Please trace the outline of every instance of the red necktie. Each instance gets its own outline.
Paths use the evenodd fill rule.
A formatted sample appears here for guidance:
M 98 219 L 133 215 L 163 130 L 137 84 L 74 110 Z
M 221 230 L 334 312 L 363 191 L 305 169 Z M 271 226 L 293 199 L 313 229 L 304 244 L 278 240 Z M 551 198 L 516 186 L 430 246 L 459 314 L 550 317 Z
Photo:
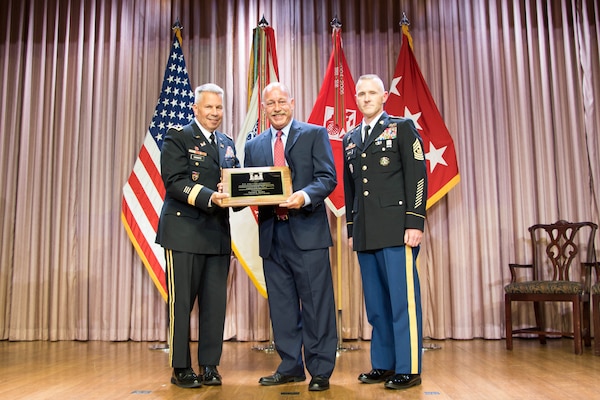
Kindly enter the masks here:
M 281 137 L 284 133 L 282 131 L 278 131 L 276 135 L 277 135 L 274 145 L 274 166 L 285 166 L 285 158 L 283 142 Z M 284 221 L 288 219 L 288 209 L 276 206 L 275 209 L 276 218 L 279 220 L 284 220 Z
M 285 166 L 285 158 L 283 142 L 281 137 L 284 133 L 282 131 L 278 131 L 276 134 L 277 137 L 274 144 L 274 166 Z

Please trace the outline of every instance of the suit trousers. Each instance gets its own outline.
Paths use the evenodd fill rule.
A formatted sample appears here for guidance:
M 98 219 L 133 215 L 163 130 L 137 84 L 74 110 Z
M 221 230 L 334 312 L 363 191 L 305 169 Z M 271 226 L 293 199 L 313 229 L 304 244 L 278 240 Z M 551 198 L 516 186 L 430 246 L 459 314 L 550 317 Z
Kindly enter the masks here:
M 264 270 L 274 337 L 275 347 L 282 360 L 277 370 L 282 375 L 304 376 L 302 350 L 304 346 L 304 358 L 308 372 L 314 377 L 321 376 L 330 377 L 335 365 L 337 346 L 337 337 L 332 277 L 328 248 L 305 250 L 298 249 L 292 238 L 289 222 L 275 222 L 270 256 L 264 259 Z
M 422 315 L 420 289 L 416 259 L 419 249 L 406 246 L 384 248 L 379 250 L 357 252 L 362 277 L 368 321 L 373 327 L 373 331 L 371 343 L 371 356 L 372 368 L 379 369 L 392 370 L 400 374 L 420 374 L 421 370 L 422 348 Z
M 198 302 L 199 319 L 198 334 L 198 365 L 219 365 L 222 352 L 224 323 L 225 319 L 227 292 L 227 281 L 230 259 L 230 255 L 209 255 L 195 254 L 170 250 L 165 250 L 167 271 L 169 326 L 170 365 L 174 368 L 182 368 L 191 367 L 190 345 L 190 317 L 196 298 Z

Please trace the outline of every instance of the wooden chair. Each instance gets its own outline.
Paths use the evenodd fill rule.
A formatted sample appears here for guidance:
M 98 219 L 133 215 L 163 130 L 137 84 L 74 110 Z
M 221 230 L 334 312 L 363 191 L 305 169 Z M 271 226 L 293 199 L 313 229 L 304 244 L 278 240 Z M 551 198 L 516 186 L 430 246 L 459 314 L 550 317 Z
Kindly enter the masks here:
M 594 337 L 594 355 L 600 356 L 600 283 L 597 283 L 592 286 L 591 291 L 592 299 L 593 315 Z M 597 262 L 595 267 L 596 269 L 596 274 L 597 280 L 600 276 L 600 262 Z
M 586 346 L 591 346 L 590 325 L 590 301 L 591 271 L 595 263 L 594 241 L 598 225 L 591 222 L 572 223 L 562 220 L 552 224 L 537 224 L 529 227 L 533 258 L 532 264 L 509 264 L 511 281 L 505 288 L 506 349 L 513 350 L 513 335 L 525 333 L 538 335 L 541 344 L 545 344 L 547 335 L 574 336 L 574 353 L 583 354 L 582 337 Z M 572 302 L 573 331 L 550 331 L 545 329 L 543 302 Z M 512 305 L 513 301 L 522 301 L 533 302 L 536 326 L 517 329 L 512 328 Z M 526 270 L 529 280 L 522 281 L 518 279 L 517 269 Z

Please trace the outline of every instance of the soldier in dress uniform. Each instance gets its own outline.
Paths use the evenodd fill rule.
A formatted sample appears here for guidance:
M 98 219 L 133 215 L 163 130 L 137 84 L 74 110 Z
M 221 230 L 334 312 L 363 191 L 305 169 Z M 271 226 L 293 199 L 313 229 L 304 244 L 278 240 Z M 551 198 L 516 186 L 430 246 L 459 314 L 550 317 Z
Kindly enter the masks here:
M 411 119 L 389 116 L 382 108 L 388 96 L 381 79 L 376 75 L 362 75 L 356 83 L 357 104 L 364 117 L 363 122 L 343 138 L 344 160 L 344 185 L 347 228 L 349 241 L 357 253 L 361 271 L 368 320 L 373 327 L 371 346 L 371 371 L 359 375 L 358 379 L 364 383 L 383 383 L 388 389 L 402 389 L 421 384 L 422 326 L 421 300 L 416 260 L 424 228 L 426 208 L 427 180 L 422 141 Z
M 170 382 L 180 387 L 193 388 L 208 385 L 221 385 L 221 377 L 217 369 L 221 356 L 226 305 L 227 283 L 231 250 L 231 241 L 228 208 L 222 208 L 222 199 L 229 196 L 219 191 L 222 168 L 240 167 L 232 138 L 216 130 L 223 118 L 223 90 L 215 84 L 206 84 L 195 88 L 194 121 L 180 129 L 170 128 L 166 134 L 161 152 L 161 173 L 166 192 L 158 227 L 156 240 L 165 250 L 168 293 L 170 365 L 174 369 Z M 190 316 L 196 297 L 199 309 L 198 360 L 201 376 L 196 375 L 192 367 L 189 346 Z

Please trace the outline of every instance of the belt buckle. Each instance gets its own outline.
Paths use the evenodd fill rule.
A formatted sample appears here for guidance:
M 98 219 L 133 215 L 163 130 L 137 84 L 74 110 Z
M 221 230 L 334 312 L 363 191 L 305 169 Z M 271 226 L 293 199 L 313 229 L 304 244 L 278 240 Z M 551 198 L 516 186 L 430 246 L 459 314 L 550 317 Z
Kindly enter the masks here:
M 276 220 L 279 221 L 288 221 L 289 219 L 289 215 L 287 214 L 283 215 L 276 215 Z

